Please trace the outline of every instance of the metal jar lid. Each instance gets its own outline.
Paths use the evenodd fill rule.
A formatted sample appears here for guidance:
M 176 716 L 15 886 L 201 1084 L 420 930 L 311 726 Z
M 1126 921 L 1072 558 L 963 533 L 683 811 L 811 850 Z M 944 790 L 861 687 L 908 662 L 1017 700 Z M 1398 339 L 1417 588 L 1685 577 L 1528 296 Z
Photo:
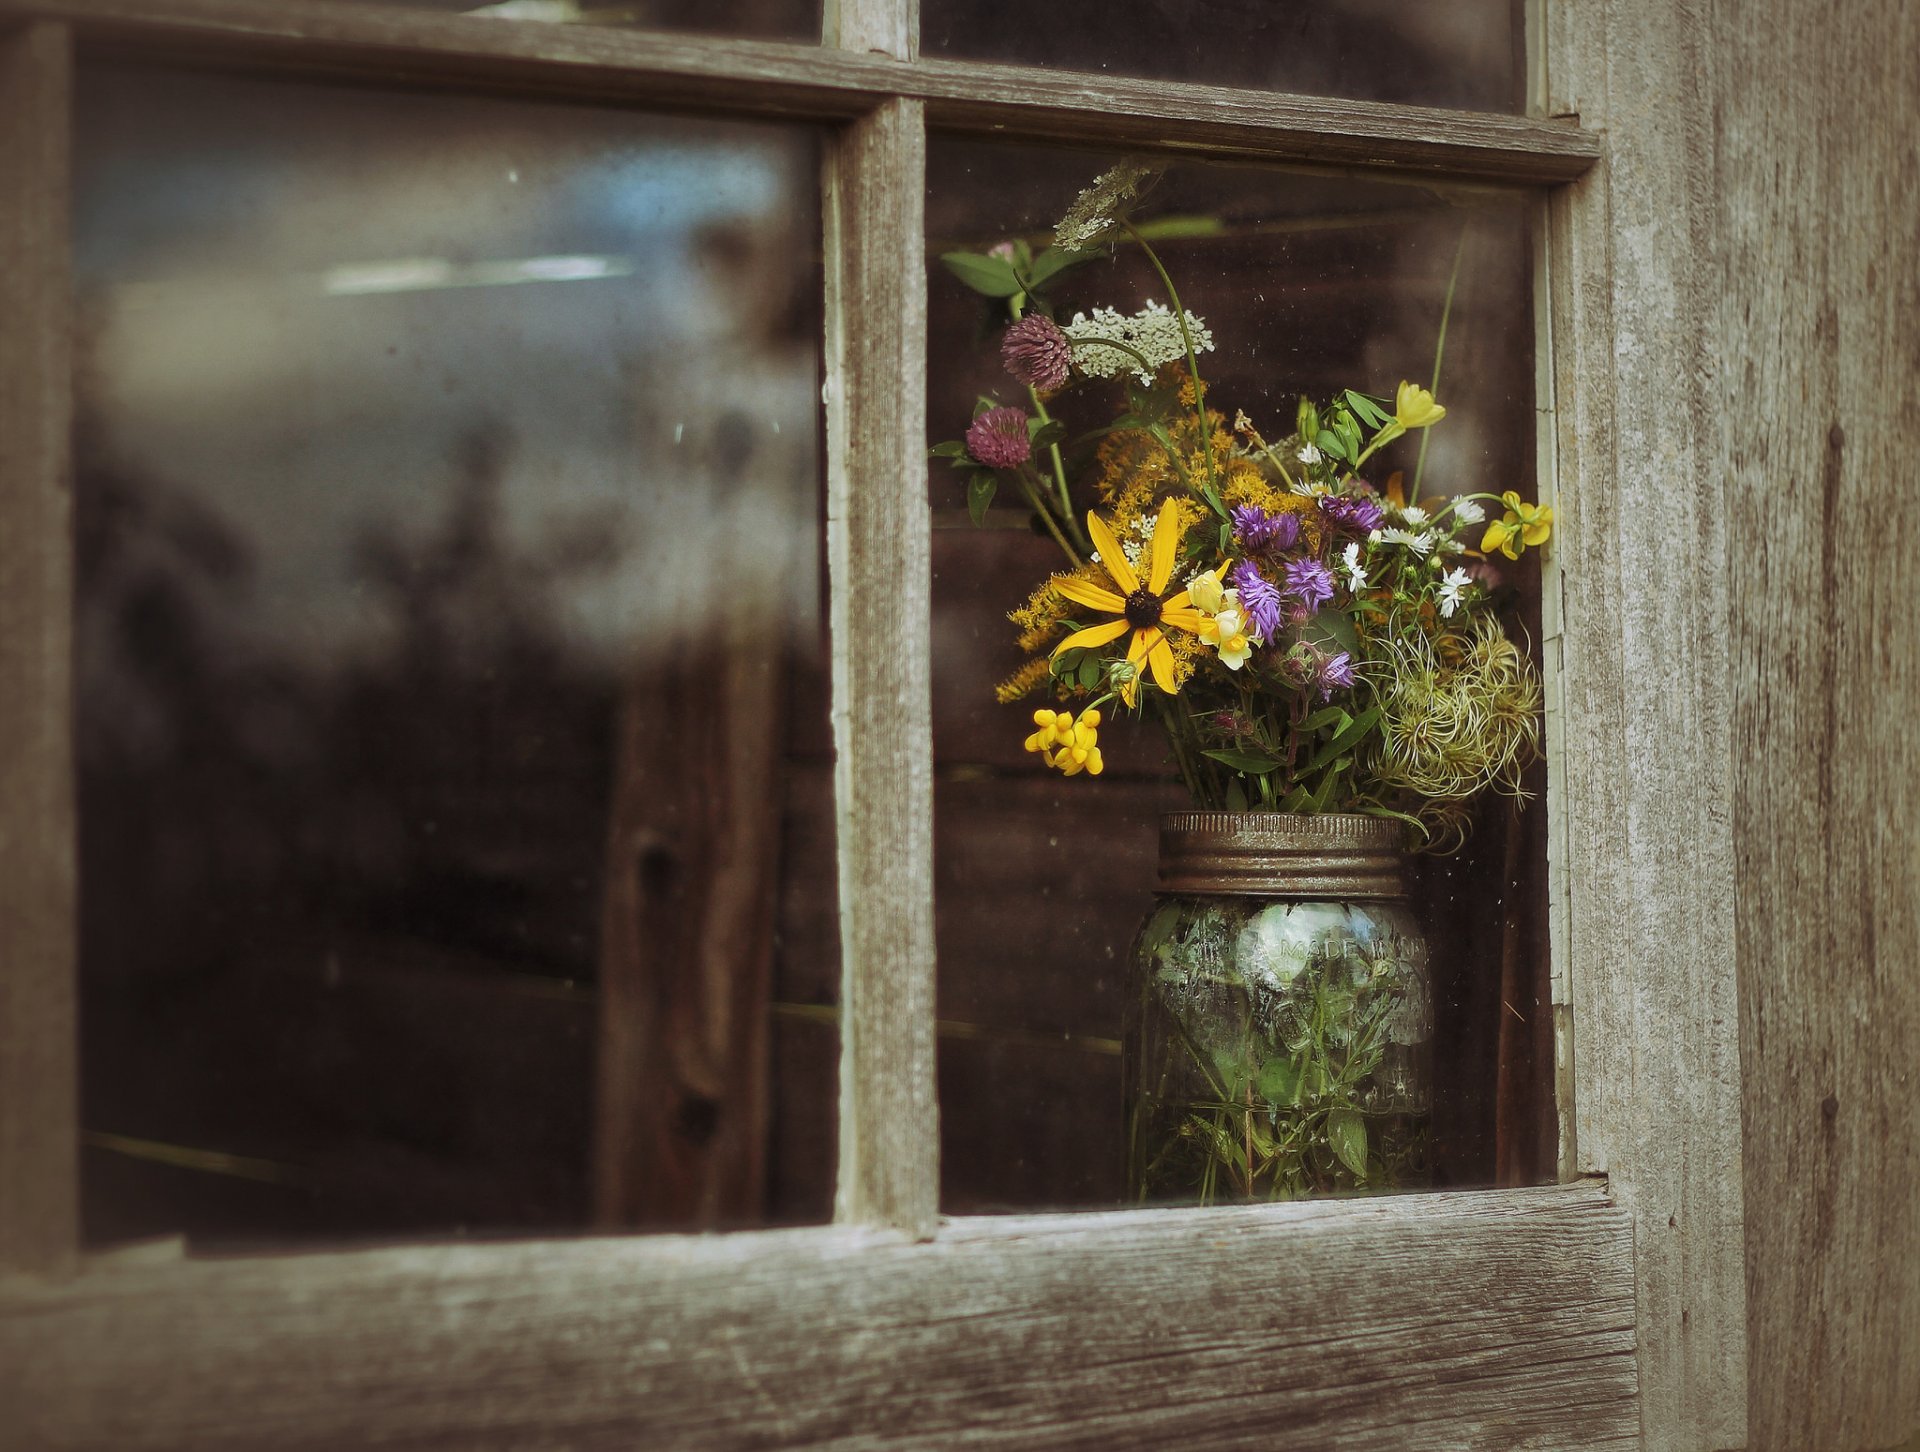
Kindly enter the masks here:
M 1362 900 L 1404 897 L 1405 827 L 1394 819 L 1354 814 L 1307 815 L 1271 812 L 1189 812 L 1165 814 L 1160 824 L 1159 891 L 1165 893 L 1262 896 L 1294 899 Z

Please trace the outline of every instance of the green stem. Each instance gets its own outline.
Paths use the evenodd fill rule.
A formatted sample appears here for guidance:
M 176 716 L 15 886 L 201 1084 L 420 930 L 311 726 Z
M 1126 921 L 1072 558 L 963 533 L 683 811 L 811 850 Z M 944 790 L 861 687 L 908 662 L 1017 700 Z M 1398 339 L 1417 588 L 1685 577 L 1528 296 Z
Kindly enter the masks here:
M 1186 313 L 1171 277 L 1152 247 L 1130 223 L 1123 223 L 1125 230 L 1140 247 L 1161 280 L 1182 337 L 1194 392 L 1194 406 L 1207 476 L 1202 492 L 1207 502 L 1222 519 L 1229 517 L 1215 495 L 1216 474 L 1211 443 L 1211 433 L 1206 414 L 1205 389 L 1197 364 L 1197 355 L 1186 319 Z
M 1178 727 L 1172 705 L 1164 695 L 1156 691 L 1154 697 L 1156 708 L 1161 714 L 1163 728 L 1174 753 L 1176 765 L 1185 786 L 1196 804 L 1204 805 L 1204 799 Z M 1147 689 L 1143 682 L 1141 689 Z
M 1437 337 L 1433 368 L 1429 391 L 1437 397 L 1447 331 L 1469 223 L 1463 220 L 1453 259 Z M 1431 432 L 1430 429 L 1423 433 L 1410 492 L 1407 499 L 1409 505 L 1418 504 L 1425 457 Z
M 1141 353 L 1127 345 L 1118 341 L 1099 337 L 1068 338 L 1070 348 L 1091 347 L 1106 347 L 1124 353 L 1135 360 L 1151 382 L 1154 370 L 1153 366 Z
M 1036 488 L 1024 470 L 1015 475 L 1030 505 L 1045 523 L 1049 532 L 1062 549 L 1073 566 L 1077 568 L 1084 562 L 1061 531 L 1050 510 L 1042 501 Z
M 1064 471 L 1064 463 L 1057 442 L 1049 444 L 1050 462 L 1063 513 L 1063 518 L 1076 539 L 1082 539 L 1081 531 L 1076 527 L 1070 493 Z M 1044 426 L 1052 423 L 1052 419 L 1036 388 L 1028 386 L 1027 390 L 1036 414 Z M 1015 321 L 1019 321 L 1023 310 L 1017 297 L 1009 300 L 1009 310 Z M 1054 529 L 1056 539 L 1060 538 L 1060 530 Z

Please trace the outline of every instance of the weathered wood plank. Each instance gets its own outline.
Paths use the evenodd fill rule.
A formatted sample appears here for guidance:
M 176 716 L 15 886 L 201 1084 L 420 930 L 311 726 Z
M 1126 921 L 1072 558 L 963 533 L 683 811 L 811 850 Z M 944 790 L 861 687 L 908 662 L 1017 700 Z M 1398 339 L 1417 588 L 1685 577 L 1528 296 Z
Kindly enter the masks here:
M 895 96 L 926 102 L 929 123 L 944 129 L 1139 148 L 1253 155 L 1350 167 L 1404 168 L 1513 183 L 1565 181 L 1584 172 L 1598 156 L 1596 139 L 1572 126 L 1524 118 L 954 61 L 909 61 L 864 50 L 899 43 L 899 23 L 882 21 L 855 31 L 861 50 L 682 36 L 593 26 L 559 26 L 311 0 L 0 0 L 0 14 L 72 19 L 93 42 L 139 56 L 457 86 L 760 115 L 850 119 Z
M 25 1288 L 0 1301 L 0 1424 L 10 1448 L 218 1449 L 387 1447 L 1011 1447 L 1567 1448 L 1634 1445 L 1636 1430 L 1629 1217 L 1590 1186 L 1329 1204 L 959 1221 L 928 1245 L 842 1226 L 735 1238 L 653 1238 L 382 1250 L 330 1256 L 98 1268 L 63 1289 Z
M 1607 164 L 1555 197 L 1551 217 L 1560 526 L 1556 547 L 1563 582 L 1567 944 L 1576 1059 L 1578 1164 L 1611 1177 L 1635 1215 L 1638 1324 L 1647 1447 L 1685 1449 L 1738 1447 L 1745 1440 L 1746 1376 L 1738 1053 L 1735 1024 L 1726 514 L 1710 420 L 1719 416 L 1711 388 L 1715 198 L 1708 114 L 1698 100 L 1713 74 L 1700 5 L 1611 0 L 1605 5 L 1553 5 L 1548 16 L 1547 103 L 1607 137 Z
M 931 1234 L 937 1210 L 938 1140 L 934 1068 L 933 799 L 929 661 L 930 524 L 923 492 L 925 446 L 924 115 L 920 102 L 895 100 L 847 128 L 831 145 L 826 177 L 828 537 L 843 1018 L 837 1218 Z
M 72 543 L 69 432 L 71 397 L 68 207 L 70 44 L 64 26 L 36 24 L 0 32 L 0 383 L 0 1269 L 64 1270 L 73 1258 L 77 1238 L 76 873 L 70 694 Z
M 919 53 L 919 0 L 822 0 L 823 43 L 829 47 L 850 51 L 875 53 L 906 60 L 914 59 Z
M 768 1155 L 771 986 L 780 889 L 781 807 L 788 679 L 785 638 L 748 612 L 738 612 L 717 628 L 722 638 L 676 638 L 629 681 L 621 708 L 610 814 L 599 962 L 599 1027 L 593 1168 L 595 1222 L 599 1225 L 698 1228 L 753 1222 L 764 1213 Z M 758 553 L 763 568 L 775 573 L 791 563 L 776 544 Z M 801 537 L 797 548 L 817 548 L 814 537 Z M 772 587 L 764 598 L 788 598 Z
M 1864 4 L 1839 27 L 1786 3 L 1714 14 L 1713 47 L 1728 78 L 1713 107 L 1723 233 L 1717 276 L 1720 357 L 1715 389 L 1733 556 L 1733 745 L 1741 769 L 1733 802 L 1744 1106 L 1751 1447 L 1771 1449 L 1910 1447 L 1920 1433 L 1920 1131 L 1913 1063 L 1920 1032 L 1920 627 L 1911 560 L 1920 521 L 1910 426 L 1920 407 L 1920 11 L 1905 3 Z

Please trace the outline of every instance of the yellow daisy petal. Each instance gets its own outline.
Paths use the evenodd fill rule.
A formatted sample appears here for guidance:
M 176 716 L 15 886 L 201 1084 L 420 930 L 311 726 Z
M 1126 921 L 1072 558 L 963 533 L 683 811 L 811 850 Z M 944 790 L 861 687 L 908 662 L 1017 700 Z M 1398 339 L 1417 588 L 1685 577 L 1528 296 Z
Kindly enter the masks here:
M 1147 584 L 1149 591 L 1157 596 L 1164 590 L 1170 578 L 1183 531 L 1179 524 L 1175 500 L 1169 497 L 1164 503 L 1156 519 L 1151 539 L 1150 569 Z
M 1169 695 L 1177 694 L 1178 685 L 1174 678 L 1174 660 L 1172 651 L 1164 636 L 1156 631 L 1156 639 L 1148 653 L 1148 663 L 1156 684 Z
M 1163 607 L 1161 614 L 1162 625 L 1170 625 L 1196 635 L 1202 634 L 1210 622 L 1207 616 L 1196 610 L 1167 608 Z
M 1073 633 L 1057 645 L 1052 653 L 1055 657 L 1062 652 L 1074 648 L 1094 648 L 1115 640 L 1131 628 L 1123 618 L 1083 629 Z
M 1077 603 L 1112 614 L 1121 614 L 1125 608 L 1125 602 L 1121 596 L 1096 585 L 1078 580 L 1065 579 L 1054 582 L 1056 592 Z
M 1106 523 L 1090 510 L 1087 519 L 1089 535 L 1101 557 L 1101 563 L 1125 596 L 1140 590 L 1140 584 L 1119 543 Z

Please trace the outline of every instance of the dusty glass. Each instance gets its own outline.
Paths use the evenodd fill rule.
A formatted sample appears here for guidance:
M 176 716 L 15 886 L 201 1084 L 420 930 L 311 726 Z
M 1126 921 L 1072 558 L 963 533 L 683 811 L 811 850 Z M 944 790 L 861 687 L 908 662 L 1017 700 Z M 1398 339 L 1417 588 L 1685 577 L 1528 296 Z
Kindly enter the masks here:
M 993 497 L 976 524 L 969 514 L 968 472 L 935 458 L 928 469 L 933 529 L 933 722 L 936 756 L 936 894 L 944 1203 L 951 1212 L 1101 1206 L 1129 1201 L 1122 1073 L 1126 964 L 1137 929 L 1153 908 L 1161 814 L 1190 808 L 1156 723 L 1118 711 L 1100 727 L 1104 773 L 1066 778 L 1023 749 L 1036 700 L 998 703 L 995 689 L 1024 663 L 1008 613 L 1061 563 L 1061 551 L 1010 489 Z M 1437 392 L 1449 411 L 1443 428 L 1391 445 L 1369 477 L 1422 474 L 1426 490 L 1533 493 L 1536 444 L 1530 198 L 1258 166 L 1179 164 L 1154 185 L 1135 215 L 1156 227 L 1154 248 L 1214 343 L 1202 359 L 1210 397 L 1228 420 L 1241 410 L 1264 431 L 1285 433 L 1302 395 L 1322 399 L 1344 387 L 1391 397 L 1399 379 L 1433 382 L 1443 315 L 1447 321 Z M 1537 800 L 1516 817 L 1503 799 L 1480 808 L 1470 843 L 1455 856 L 1415 859 L 1412 901 L 1430 942 L 1436 1055 L 1428 1163 L 1436 1187 L 1551 1178 L 1554 1115 L 1544 880 L 1544 811 Z M 1037 254 L 1076 195 L 1116 157 L 936 137 L 929 176 L 930 444 L 958 438 L 981 403 L 1032 408 L 1000 357 L 1008 308 L 965 285 L 940 257 L 1025 244 Z M 1131 314 L 1166 295 L 1142 250 L 1124 241 L 1061 276 L 1053 300 L 1059 318 L 1105 306 Z M 1120 384 L 1074 386 L 1052 406 L 1064 425 L 1068 483 L 1078 511 L 1094 501 L 1095 442 L 1080 435 L 1109 421 L 1123 403 Z M 1515 632 L 1539 640 L 1537 552 L 1506 568 L 1518 599 Z
M 786 868 L 798 856 L 833 898 L 821 655 L 816 169 L 809 133 L 550 106 L 132 71 L 88 71 L 77 111 L 77 651 L 86 1225 L 94 1242 L 176 1231 L 205 1244 L 562 1227 L 754 1223 L 823 1217 L 832 1175 L 835 945 Z
M 1338 98 L 1503 112 L 1519 112 L 1525 104 L 1520 7 L 1509 0 L 1456 0 L 1444 5 L 1413 6 L 1382 0 L 1341 0 L 1311 4 L 1295 0 L 1138 0 L 1125 4 L 1064 0 L 1038 5 L 1016 0 L 921 0 L 922 50 L 925 55 Z

